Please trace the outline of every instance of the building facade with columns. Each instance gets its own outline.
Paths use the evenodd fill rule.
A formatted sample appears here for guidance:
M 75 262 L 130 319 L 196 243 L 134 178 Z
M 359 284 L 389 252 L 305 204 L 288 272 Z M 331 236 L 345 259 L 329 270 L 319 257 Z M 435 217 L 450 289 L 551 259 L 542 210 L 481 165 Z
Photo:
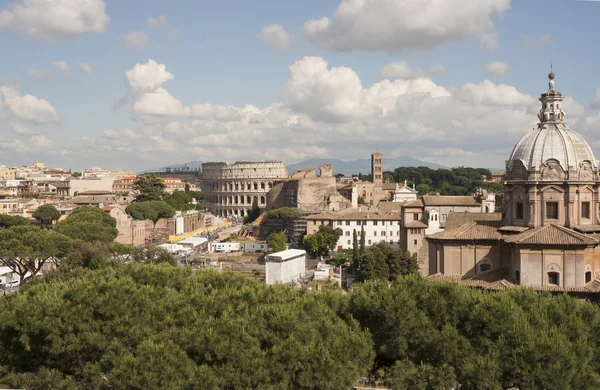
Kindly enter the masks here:
M 600 275 L 600 221 L 598 196 L 600 185 L 598 163 L 591 148 L 582 136 L 568 127 L 564 121 L 563 95 L 555 89 L 554 74 L 549 73 L 548 91 L 541 94 L 538 126 L 524 135 L 514 148 L 506 164 L 506 169 L 503 212 L 485 220 L 477 219 L 474 214 L 462 216 L 449 214 L 445 231 L 426 237 L 429 247 L 429 273 L 434 276 L 454 277 L 461 282 L 496 284 L 498 288 L 512 284 L 527 285 L 539 289 L 574 291 L 596 291 Z
M 212 206 L 216 215 L 220 217 L 231 218 L 235 217 L 244 218 L 251 209 L 253 201 L 256 197 L 260 208 L 265 208 L 267 203 L 267 193 L 277 184 L 289 176 L 283 161 L 270 161 L 254 162 L 242 161 L 231 164 L 224 162 L 210 162 L 202 164 L 202 171 L 200 175 L 200 186 L 206 197 L 206 202 Z

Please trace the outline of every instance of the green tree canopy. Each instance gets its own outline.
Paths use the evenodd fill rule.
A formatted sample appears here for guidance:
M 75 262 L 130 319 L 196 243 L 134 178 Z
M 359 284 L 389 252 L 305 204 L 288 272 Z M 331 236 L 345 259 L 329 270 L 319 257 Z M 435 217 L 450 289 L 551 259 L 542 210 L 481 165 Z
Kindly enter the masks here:
M 303 218 L 300 212 L 297 208 L 283 207 L 281 208 L 273 209 L 268 212 L 267 216 L 269 219 L 284 220 L 297 220 Z
M 320 225 L 318 232 L 304 237 L 303 244 L 304 249 L 309 252 L 314 256 L 323 255 L 328 255 L 330 251 L 335 249 L 338 241 L 342 233 L 341 229 L 335 229 L 329 225 Z
M 143 201 L 155 201 L 162 200 L 164 195 L 164 191 L 165 185 L 160 176 L 156 173 L 144 173 L 144 174 L 137 176 L 134 182 L 133 187 L 137 192 L 136 201 L 142 202 Z
M 176 211 L 172 206 L 163 201 L 147 201 L 143 202 L 135 202 L 128 206 L 125 211 L 135 219 L 140 220 L 151 220 L 155 225 L 161 218 L 170 218 L 174 216 Z
M 198 272 L 164 265 L 129 264 L 85 272 L 74 279 L 52 278 L 30 285 L 26 292 L 0 299 L 0 361 L 2 382 L 14 388 L 121 389 L 237 389 L 260 388 L 305 389 L 349 389 L 356 383 L 359 377 L 367 374 L 373 360 L 372 342 L 367 331 L 361 330 L 355 320 L 342 318 L 318 295 L 305 293 L 283 286 L 270 286 L 228 273 L 205 271 Z
M 51 225 L 53 222 L 58 220 L 61 216 L 60 212 L 56 208 L 55 206 L 51 205 L 42 205 L 37 208 L 38 209 L 34 212 L 33 217 L 45 225 Z
M 116 220 L 107 213 L 97 207 L 87 206 L 77 208 L 63 221 L 57 225 L 57 231 L 66 235 L 72 238 L 89 242 L 97 241 L 105 243 L 111 243 L 118 235 L 118 231 L 116 228 Z
M 4 214 L 0 214 L 0 229 L 6 228 L 14 226 L 24 225 L 28 225 L 30 224 L 29 220 L 23 217 L 19 216 L 12 216 Z
M 284 250 L 287 249 L 287 237 L 285 234 L 273 232 L 268 235 L 266 241 L 271 250 L 275 252 L 279 252 Z
M 66 256 L 72 245 L 72 240 L 68 237 L 53 230 L 42 229 L 32 226 L 14 226 L 0 230 L 0 264 L 10 268 L 14 272 L 19 275 L 20 281 L 22 283 L 36 276 L 47 262 L 52 261 L 59 264 L 63 257 Z
M 360 260 L 360 265 L 358 269 L 358 279 L 363 281 L 366 280 L 394 280 L 404 275 L 416 274 L 419 270 L 416 254 L 412 255 L 408 252 L 403 251 L 399 249 L 392 248 L 387 242 L 383 241 L 375 244 L 366 249 Z
M 174 210 L 180 211 L 184 211 L 191 210 L 195 208 L 195 206 L 192 202 L 193 198 L 191 194 L 183 191 L 174 191 L 172 194 L 166 195 L 163 198 L 165 203 L 169 204 Z

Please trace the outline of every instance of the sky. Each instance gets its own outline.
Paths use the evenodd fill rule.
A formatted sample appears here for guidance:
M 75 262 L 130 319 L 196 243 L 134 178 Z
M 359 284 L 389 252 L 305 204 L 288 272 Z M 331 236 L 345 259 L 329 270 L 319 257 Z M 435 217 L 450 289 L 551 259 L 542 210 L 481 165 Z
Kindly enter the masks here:
M 519 138 L 536 126 L 540 92 L 546 91 L 551 62 L 557 89 L 565 95 L 566 123 L 585 137 L 598 157 L 600 150 L 600 51 L 600 1 L 550 0 L 483 0 L 464 2 L 453 0 L 342 0 L 264 1 L 238 0 L 0 0 L 0 44 L 4 53 L 0 61 L 0 165 L 19 166 L 41 160 L 51 167 L 78 170 L 93 166 L 138 170 L 193 161 L 281 160 L 290 164 L 314 157 L 350 160 L 367 157 L 376 150 L 389 157 L 408 156 L 449 166 L 502 167 Z

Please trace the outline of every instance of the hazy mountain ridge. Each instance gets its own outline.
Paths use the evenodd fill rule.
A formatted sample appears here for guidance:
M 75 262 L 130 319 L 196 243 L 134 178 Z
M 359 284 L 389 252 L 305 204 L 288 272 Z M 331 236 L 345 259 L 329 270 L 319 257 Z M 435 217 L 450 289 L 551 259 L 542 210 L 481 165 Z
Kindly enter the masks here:
M 369 158 L 346 161 L 337 159 L 319 158 L 312 158 L 293 164 L 285 164 L 290 174 L 298 170 L 311 168 L 315 168 L 321 165 L 330 164 L 334 164 L 334 173 L 353 174 L 369 174 L 371 169 L 371 163 Z M 388 158 L 384 157 L 383 161 L 384 171 L 391 171 L 399 167 L 414 167 L 423 166 L 435 169 L 446 168 L 450 168 L 436 163 L 427 162 L 408 156 Z M 201 165 L 203 161 L 194 161 L 182 164 L 174 164 L 157 168 L 146 169 L 140 173 L 165 171 L 167 167 L 172 169 L 187 167 L 191 169 L 198 169 Z M 492 168 L 487 168 L 493 171 L 504 171 L 504 169 Z

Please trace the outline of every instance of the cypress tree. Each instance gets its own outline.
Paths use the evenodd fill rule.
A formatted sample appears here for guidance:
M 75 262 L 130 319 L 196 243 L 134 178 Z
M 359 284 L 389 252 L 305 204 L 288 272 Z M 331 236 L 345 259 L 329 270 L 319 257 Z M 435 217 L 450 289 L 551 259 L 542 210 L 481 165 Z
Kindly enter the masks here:
M 360 256 L 359 247 L 356 229 L 354 229 L 353 232 L 353 241 L 352 246 L 353 250 L 352 255 L 353 266 L 356 272 L 357 268 L 358 270 L 360 260 Z
M 361 225 L 361 231 L 360 244 L 360 248 L 359 252 L 361 259 L 365 252 L 365 238 L 364 225 Z

